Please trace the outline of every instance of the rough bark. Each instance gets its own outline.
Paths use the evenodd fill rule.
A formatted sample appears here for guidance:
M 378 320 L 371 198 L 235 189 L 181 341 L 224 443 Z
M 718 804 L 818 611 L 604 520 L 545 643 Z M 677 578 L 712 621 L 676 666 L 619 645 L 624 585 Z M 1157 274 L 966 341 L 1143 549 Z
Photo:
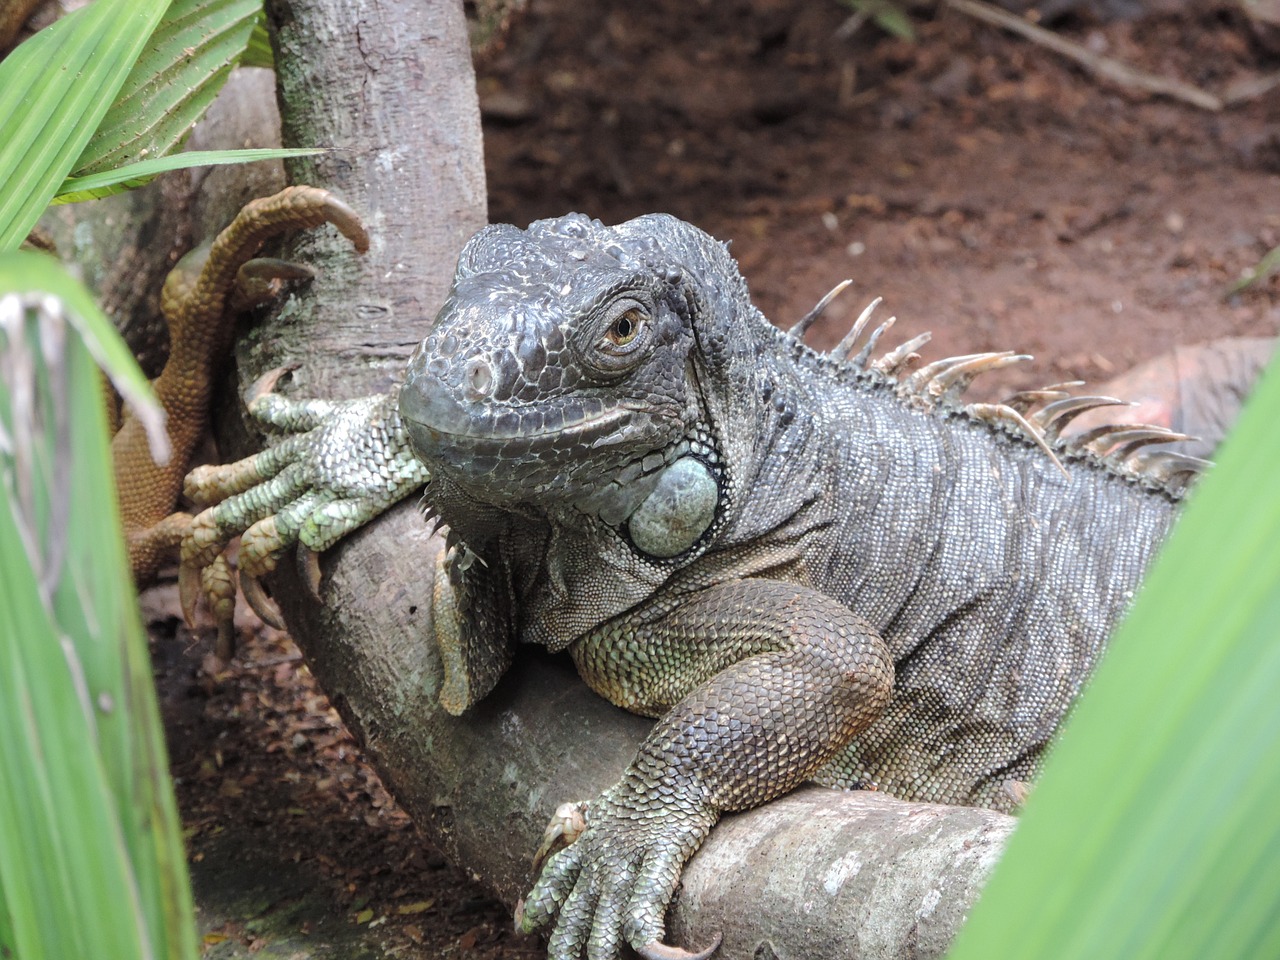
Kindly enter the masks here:
M 304 309 L 293 303 L 241 343 L 237 356 L 241 368 L 259 371 L 288 362 L 305 362 L 293 377 L 297 390 L 313 395 L 356 394 L 385 389 L 399 375 L 445 296 L 456 257 L 466 239 L 486 222 L 484 167 L 475 82 L 460 3 L 395 0 L 373 4 L 354 0 L 273 0 L 267 4 L 276 56 L 284 144 L 326 147 L 327 153 L 288 164 L 291 181 L 328 187 L 364 215 L 373 241 L 369 255 L 357 259 L 334 231 L 314 231 L 288 241 L 285 256 L 316 266 L 321 274 L 309 288 Z
M 292 179 L 333 189 L 366 215 L 374 240 L 370 254 L 357 261 L 335 237 L 315 234 L 292 241 L 285 254 L 322 268 L 321 278 L 243 340 L 237 356 L 243 381 L 285 362 L 302 362 L 291 390 L 304 395 L 350 396 L 384 387 L 397 375 L 443 298 L 458 249 L 484 219 L 478 111 L 460 6 L 454 2 L 361 4 L 336 0 L 274 0 L 267 6 L 276 35 L 285 145 L 327 145 L 333 152 L 293 167 Z M 394 793 L 428 835 L 510 904 L 528 890 L 529 857 L 555 807 L 565 800 L 591 798 L 618 777 L 648 725 L 588 692 L 566 663 L 531 652 L 523 654 L 492 696 L 467 718 L 451 718 L 435 705 L 442 672 L 431 637 L 429 573 L 436 548 L 412 504 L 405 504 L 325 556 L 321 603 L 310 599 L 295 571 L 283 571 L 276 585 L 288 621 L 318 678 L 360 737 Z M 695 945 L 724 930 L 724 957 L 909 957 L 941 955 L 994 861 L 1012 821 L 987 811 L 902 804 L 876 795 L 852 796 L 814 788 L 722 823 L 688 869 L 672 933 Z

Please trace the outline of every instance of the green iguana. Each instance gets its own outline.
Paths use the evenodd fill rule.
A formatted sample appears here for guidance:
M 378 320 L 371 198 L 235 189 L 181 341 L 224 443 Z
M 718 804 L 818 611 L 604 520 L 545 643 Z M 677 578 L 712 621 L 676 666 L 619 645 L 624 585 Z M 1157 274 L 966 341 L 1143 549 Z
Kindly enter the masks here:
M 1000 404 L 964 404 L 962 394 L 974 376 L 1027 358 L 1010 353 L 977 354 L 914 367 L 924 336 L 875 357 L 886 322 L 862 342 L 871 307 L 831 354 L 808 349 L 801 337 L 826 300 L 788 333 L 771 326 L 755 307 L 726 245 L 672 216 L 649 215 L 612 228 L 575 214 L 528 227 L 488 226 L 463 249 L 451 294 L 397 391 L 346 402 L 286 400 L 261 383 L 250 410 L 292 435 L 252 459 L 192 475 L 188 492 L 216 505 L 198 516 L 184 545 L 184 570 L 200 570 L 243 528 L 242 573 L 262 574 L 294 540 L 317 552 L 426 481 L 425 508 L 449 529 L 436 577 L 434 617 L 446 673 L 442 703 L 456 714 L 489 693 L 521 642 L 568 651 L 587 683 L 618 706 L 659 719 L 620 781 L 587 806 L 581 835 L 547 861 L 518 918 L 524 930 L 551 927 L 550 956 L 615 958 L 624 940 L 645 957 L 707 957 L 664 945 L 664 914 L 683 866 L 723 812 L 758 806 L 807 780 L 925 800 L 1012 808 L 1174 519 L 1183 487 L 1205 462 L 1148 447 L 1179 435 L 1146 426 L 1102 427 L 1064 441 L 1059 432 L 1079 412 L 1118 400 L 1069 396 L 1063 385 L 1019 394 Z

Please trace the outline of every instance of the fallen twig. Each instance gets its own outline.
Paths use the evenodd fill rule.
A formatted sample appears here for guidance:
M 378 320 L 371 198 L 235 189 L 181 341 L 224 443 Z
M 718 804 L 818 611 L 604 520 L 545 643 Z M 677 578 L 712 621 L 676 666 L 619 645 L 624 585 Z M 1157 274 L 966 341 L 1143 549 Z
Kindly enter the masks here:
M 1224 92 L 1222 98 L 1225 106 L 1234 106 L 1247 101 L 1255 99 L 1275 88 L 1280 86 L 1280 71 L 1260 76 L 1248 78 L 1231 83 Z
M 1069 40 L 982 0 L 947 0 L 947 6 L 976 19 L 1001 27 L 1074 60 L 1098 75 L 1123 87 L 1174 98 L 1206 110 L 1219 111 L 1225 106 L 1222 99 L 1197 87 L 1141 70 L 1114 59 L 1097 54 L 1080 44 Z

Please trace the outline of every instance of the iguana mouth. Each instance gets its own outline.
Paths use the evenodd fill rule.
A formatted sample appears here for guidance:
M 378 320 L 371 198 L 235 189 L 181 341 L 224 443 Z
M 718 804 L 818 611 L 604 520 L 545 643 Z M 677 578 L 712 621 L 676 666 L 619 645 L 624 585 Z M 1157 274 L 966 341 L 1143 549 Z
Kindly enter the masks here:
M 401 392 L 400 408 L 402 417 L 442 436 L 464 441 L 494 440 L 499 441 L 528 440 L 532 442 L 548 437 L 576 437 L 602 428 L 607 430 L 636 412 L 624 405 L 591 398 L 566 398 L 534 404 L 508 404 L 480 401 L 459 401 L 445 385 L 411 377 Z
M 568 491 L 576 487 L 575 476 L 593 464 L 603 475 L 652 449 L 661 449 L 669 443 L 673 424 L 661 412 L 583 396 L 554 398 L 537 404 L 496 403 L 483 397 L 464 397 L 448 383 L 426 371 L 410 375 L 400 394 L 400 414 L 415 453 L 434 470 L 445 471 L 468 486 L 478 484 L 485 489 L 519 487 L 526 493 L 555 490 Z
M 591 449 L 618 432 L 637 413 L 621 406 L 574 418 L 567 415 L 563 408 L 545 407 L 523 411 L 508 410 L 446 423 L 432 416 L 433 411 L 419 406 L 421 395 L 406 389 L 401 393 L 401 414 L 417 451 L 427 462 L 449 461 L 459 456 L 498 456 L 504 453 L 513 457 L 553 450 L 567 451 L 572 448 Z

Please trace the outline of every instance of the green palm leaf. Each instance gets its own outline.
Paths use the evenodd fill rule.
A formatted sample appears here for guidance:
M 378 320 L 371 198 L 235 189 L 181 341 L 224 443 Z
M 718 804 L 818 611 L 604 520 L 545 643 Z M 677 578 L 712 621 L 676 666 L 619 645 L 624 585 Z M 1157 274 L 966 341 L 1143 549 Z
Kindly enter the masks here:
M 1222 450 L 1218 465 L 1203 479 L 1062 736 L 1001 863 L 950 956 L 954 960 L 996 957 L 1239 960 L 1280 956 L 1280 564 L 1280 500 L 1275 479 L 1280 468 L 1280 371 L 1274 362 Z
M 100 173 L 131 163 L 163 156 L 176 148 L 216 96 L 244 50 L 262 9 L 262 0 L 174 0 L 153 33 L 96 132 L 76 161 L 72 173 L 77 177 Z
M 137 60 L 147 40 L 168 5 L 168 0 L 99 0 L 47 27 L 18 47 L 0 65 L 0 117 L 6 117 L 0 138 L 0 251 L 15 249 L 24 239 L 84 149 Z

